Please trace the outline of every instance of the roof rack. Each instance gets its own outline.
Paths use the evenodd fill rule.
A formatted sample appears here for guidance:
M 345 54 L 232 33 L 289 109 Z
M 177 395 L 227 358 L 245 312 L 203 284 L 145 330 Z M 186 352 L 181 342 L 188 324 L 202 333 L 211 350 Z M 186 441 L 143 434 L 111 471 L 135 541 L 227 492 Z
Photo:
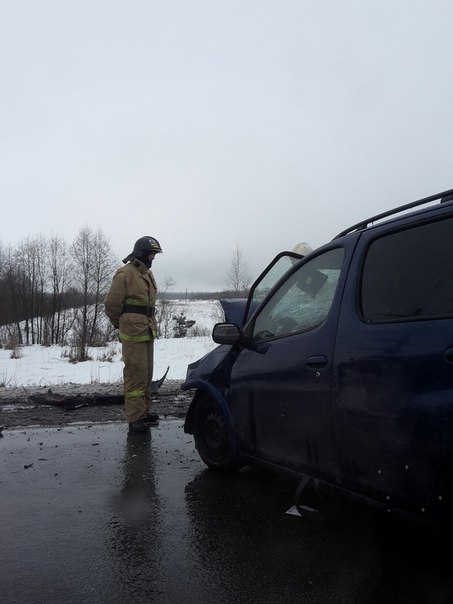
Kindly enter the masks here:
M 407 204 L 406 204 L 374 216 L 352 226 L 339 233 L 334 239 L 336 239 L 353 232 L 365 229 L 371 224 L 376 221 L 425 204 L 438 200 L 441 202 L 449 201 L 453 201 L 453 189 L 445 191 Z

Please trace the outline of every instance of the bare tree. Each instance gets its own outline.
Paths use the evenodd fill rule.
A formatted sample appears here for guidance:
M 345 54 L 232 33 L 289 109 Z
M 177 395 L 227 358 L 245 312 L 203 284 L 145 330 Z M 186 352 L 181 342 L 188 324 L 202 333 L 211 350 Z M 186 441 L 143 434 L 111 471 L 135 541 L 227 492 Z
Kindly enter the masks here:
M 1 249 L 0 261 L 1 289 L 1 321 L 2 325 L 10 325 L 8 332 L 8 338 L 14 345 L 18 345 L 22 344 L 22 332 L 20 327 L 20 323 L 22 316 L 22 308 L 21 299 L 19 291 L 19 272 L 16 265 L 16 258 L 14 249 L 10 246 Z M 11 325 L 15 326 L 14 331 Z
M 14 254 L 14 263 L 16 271 L 16 279 L 15 289 L 17 293 L 16 302 L 25 325 L 25 338 L 26 344 L 34 344 L 39 341 L 41 324 L 39 318 L 42 314 L 43 303 L 45 292 L 45 250 L 46 246 L 43 237 L 39 235 L 33 239 L 28 237 L 20 242 Z
M 238 244 L 237 244 L 231 259 L 229 271 L 227 272 L 226 288 L 233 297 L 242 297 L 247 295 L 251 282 L 251 276 L 248 270 L 247 264 L 244 258 L 243 253 Z
M 98 338 L 103 339 L 103 335 L 99 331 L 99 312 L 112 278 L 113 273 L 117 267 L 117 263 L 112 253 L 110 244 L 100 229 L 94 234 L 93 249 L 93 318 L 91 326 L 90 340 L 93 344 Z
M 50 299 L 48 311 L 48 316 L 50 320 L 49 331 L 46 339 L 51 343 L 64 343 L 66 313 L 63 309 L 63 303 L 67 285 L 69 278 L 68 272 L 69 256 L 66 242 L 58 236 L 52 236 L 49 242 L 48 249 L 48 263 L 50 290 Z
M 99 333 L 99 309 L 114 268 L 110 245 L 100 229 L 95 233 L 86 225 L 79 232 L 70 249 L 73 262 L 72 282 L 80 293 L 82 301 L 81 306 L 77 314 L 76 331 L 77 360 L 84 360 L 88 359 L 87 346 L 94 343 Z
M 48 279 L 48 275 L 46 259 L 47 255 L 47 243 L 43 236 L 39 235 L 31 241 L 31 248 L 30 252 L 32 256 L 30 259 L 31 270 L 33 277 L 32 288 L 34 292 L 33 299 L 33 322 L 37 325 L 33 333 L 33 339 L 34 343 L 41 343 L 43 338 L 44 318 L 45 313 Z
M 4 325 L 10 322 L 12 316 L 9 303 L 9 292 L 7 278 L 9 267 L 8 258 L 10 254 L 7 248 L 6 249 L 0 241 L 0 324 Z
M 170 337 L 172 320 L 172 317 L 174 313 L 174 303 L 170 300 L 166 298 L 166 294 L 177 284 L 171 277 L 167 277 L 163 283 L 163 287 L 159 289 L 158 298 L 159 305 L 157 317 L 157 324 L 159 336 L 166 338 Z

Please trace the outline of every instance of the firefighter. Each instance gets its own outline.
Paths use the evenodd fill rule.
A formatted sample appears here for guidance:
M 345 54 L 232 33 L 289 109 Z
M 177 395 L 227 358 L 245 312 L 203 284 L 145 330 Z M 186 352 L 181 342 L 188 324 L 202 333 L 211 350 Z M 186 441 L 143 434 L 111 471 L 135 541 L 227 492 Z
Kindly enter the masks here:
M 119 336 L 122 346 L 125 411 L 130 430 L 136 432 L 146 432 L 150 425 L 157 422 L 160 418 L 157 414 L 149 412 L 151 397 L 151 386 L 153 370 L 153 344 L 157 334 L 157 326 L 155 318 L 157 287 L 154 277 L 150 269 L 156 254 L 163 252 L 158 240 L 150 236 L 144 236 L 136 241 L 132 252 L 122 261 L 125 265 L 117 270 L 104 301 L 106 315 L 114 327 L 119 329 Z

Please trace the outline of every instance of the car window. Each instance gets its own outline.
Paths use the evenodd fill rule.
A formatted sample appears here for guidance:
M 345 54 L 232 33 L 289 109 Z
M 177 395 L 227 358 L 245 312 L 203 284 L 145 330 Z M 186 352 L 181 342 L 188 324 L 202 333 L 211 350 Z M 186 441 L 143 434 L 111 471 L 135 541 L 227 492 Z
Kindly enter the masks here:
M 371 244 L 366 255 L 362 274 L 360 295 L 362 316 L 365 321 L 371 323 L 378 323 L 445 318 L 453 316 L 453 247 L 452 243 L 453 217 L 442 220 L 413 227 L 381 237 Z
M 245 324 L 259 305 L 264 299 L 277 282 L 301 257 L 289 252 L 284 252 L 275 258 L 252 286 L 250 290 L 250 294 L 246 310 L 246 315 L 243 322 Z
M 343 248 L 336 248 L 317 256 L 300 266 L 282 285 L 265 304 L 258 314 L 254 324 L 252 337 L 254 341 L 262 341 L 276 337 L 280 337 L 292 333 L 311 329 L 324 321 L 328 314 L 333 300 L 340 274 L 344 252 Z

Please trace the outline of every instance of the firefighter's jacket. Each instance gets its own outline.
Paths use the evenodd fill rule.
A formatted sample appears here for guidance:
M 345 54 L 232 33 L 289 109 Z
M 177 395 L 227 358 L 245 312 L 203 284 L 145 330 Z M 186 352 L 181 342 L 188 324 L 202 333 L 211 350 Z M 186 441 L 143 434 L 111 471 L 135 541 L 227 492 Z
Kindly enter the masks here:
M 154 314 L 157 292 L 157 286 L 152 273 L 142 262 L 135 258 L 133 260 L 117 270 L 112 281 L 111 287 L 104 300 L 105 312 L 113 326 L 119 329 L 120 341 L 139 342 L 147 341 L 157 337 L 157 327 Z M 138 312 L 130 312 L 136 307 Z

